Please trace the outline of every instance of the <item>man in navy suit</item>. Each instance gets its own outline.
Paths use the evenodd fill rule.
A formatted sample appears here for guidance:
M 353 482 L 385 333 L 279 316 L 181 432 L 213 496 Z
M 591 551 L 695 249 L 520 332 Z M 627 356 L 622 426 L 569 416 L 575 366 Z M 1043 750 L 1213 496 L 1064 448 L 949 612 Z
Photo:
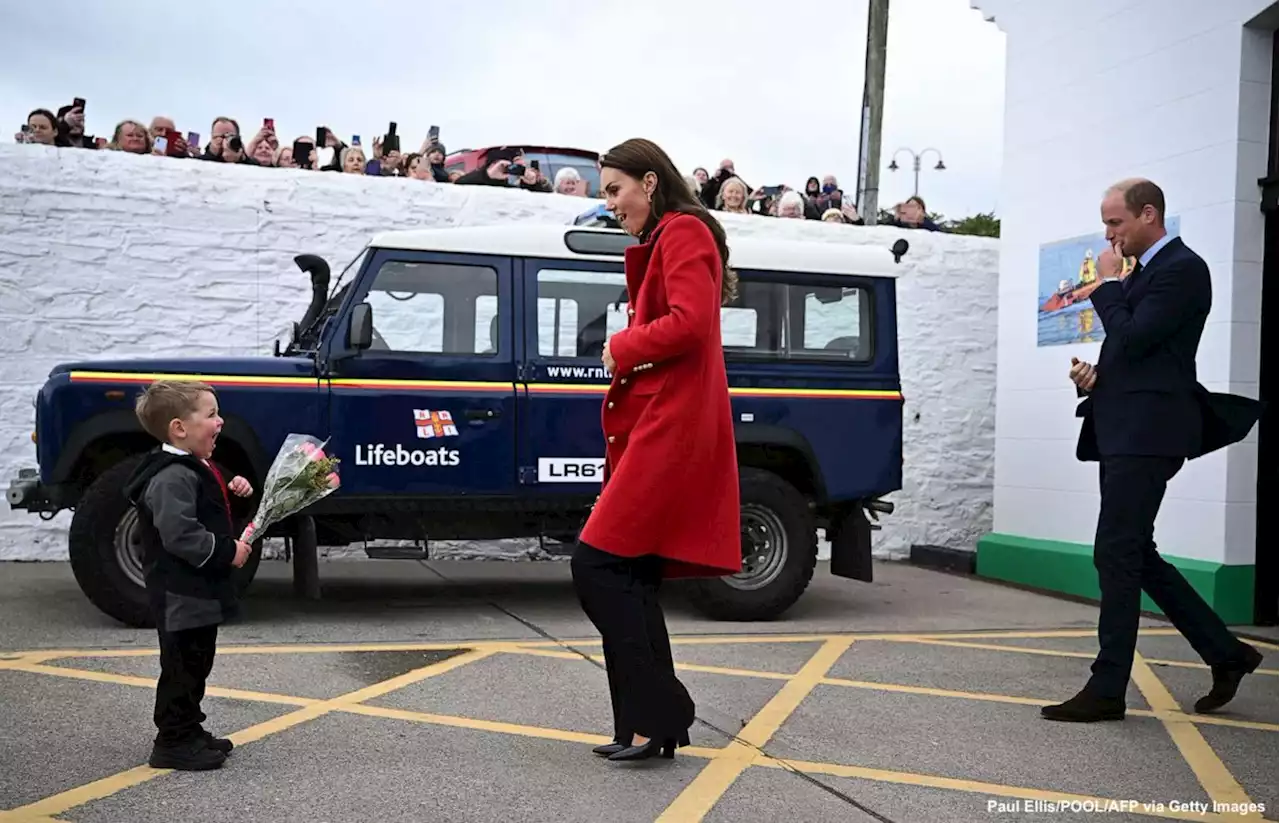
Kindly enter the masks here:
M 1232 700 L 1244 675 L 1255 671 L 1263 657 L 1256 649 L 1236 638 L 1175 567 L 1159 556 L 1153 538 L 1155 520 L 1168 484 L 1186 461 L 1243 438 L 1257 419 L 1261 404 L 1246 398 L 1208 393 L 1196 380 L 1196 353 L 1211 305 L 1211 278 L 1207 264 L 1178 238 L 1170 237 L 1164 228 L 1165 202 L 1162 190 L 1150 181 L 1133 179 L 1116 184 L 1106 191 L 1100 211 L 1111 247 L 1099 256 L 1097 267 L 1100 282 L 1090 299 L 1106 331 L 1097 366 L 1074 360 L 1070 376 L 1083 400 L 1077 413 L 1083 421 L 1076 457 L 1100 463 L 1101 504 L 1093 548 L 1101 595 L 1098 633 L 1100 649 L 1086 687 L 1067 702 L 1041 709 L 1047 719 L 1082 722 L 1122 719 L 1137 637 L 1141 595 L 1144 590 L 1212 669 L 1212 690 L 1196 702 L 1196 712 L 1209 712 Z M 1127 255 L 1139 260 L 1127 276 L 1121 265 Z

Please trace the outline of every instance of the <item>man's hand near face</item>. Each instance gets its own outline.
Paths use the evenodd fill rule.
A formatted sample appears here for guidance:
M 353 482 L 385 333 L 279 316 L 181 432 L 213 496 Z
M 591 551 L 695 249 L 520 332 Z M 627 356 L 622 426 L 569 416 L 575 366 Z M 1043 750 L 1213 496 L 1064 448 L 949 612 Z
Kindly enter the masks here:
M 1100 279 L 1113 278 L 1123 279 L 1128 275 L 1124 268 L 1124 256 L 1118 246 L 1113 245 L 1102 251 L 1097 260 L 1097 274 Z

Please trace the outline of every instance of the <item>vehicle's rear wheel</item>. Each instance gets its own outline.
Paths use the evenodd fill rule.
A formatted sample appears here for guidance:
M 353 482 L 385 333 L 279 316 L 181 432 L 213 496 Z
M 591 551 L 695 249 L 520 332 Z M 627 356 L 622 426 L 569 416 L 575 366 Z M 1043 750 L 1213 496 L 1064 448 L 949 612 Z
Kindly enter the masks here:
M 796 488 L 774 473 L 745 466 L 740 472 L 741 520 L 743 567 L 738 575 L 692 580 L 694 606 L 713 619 L 740 621 L 772 620 L 780 616 L 798 600 L 812 579 L 817 557 L 816 529 L 807 502 Z
M 149 610 L 144 578 L 141 541 L 136 510 L 124 495 L 124 486 L 143 456 L 136 454 L 107 469 L 90 485 L 76 506 L 69 531 L 69 545 L 71 565 L 78 584 L 90 601 L 106 614 L 130 626 L 149 629 L 154 626 Z M 261 558 L 260 541 L 246 564 L 235 575 L 238 590 L 243 592 L 255 576 Z

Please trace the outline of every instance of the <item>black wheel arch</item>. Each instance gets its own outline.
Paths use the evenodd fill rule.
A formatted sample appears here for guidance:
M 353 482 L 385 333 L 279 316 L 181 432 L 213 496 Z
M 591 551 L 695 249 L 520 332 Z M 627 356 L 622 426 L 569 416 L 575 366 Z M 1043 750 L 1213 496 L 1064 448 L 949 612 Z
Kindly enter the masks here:
M 81 494 L 99 474 L 128 456 L 154 448 L 155 440 L 143 430 L 133 411 L 120 409 L 101 413 L 76 425 L 64 445 L 52 472 L 51 483 L 76 487 Z M 256 485 L 266 475 L 269 465 L 257 435 L 245 420 L 235 415 L 224 416 L 224 424 L 218 445 L 218 461 L 247 476 Z
M 735 437 L 740 465 L 762 469 L 779 475 L 816 504 L 822 504 L 828 499 L 825 480 L 812 447 L 806 438 L 794 429 L 769 424 L 739 423 L 735 425 Z

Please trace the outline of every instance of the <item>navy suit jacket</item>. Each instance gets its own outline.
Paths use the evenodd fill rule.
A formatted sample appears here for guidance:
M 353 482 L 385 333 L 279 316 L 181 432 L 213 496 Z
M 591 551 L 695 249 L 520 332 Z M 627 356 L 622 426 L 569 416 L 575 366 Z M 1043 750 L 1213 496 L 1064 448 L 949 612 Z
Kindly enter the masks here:
M 1117 456 L 1150 456 L 1194 458 L 1243 439 L 1259 417 L 1262 404 L 1248 398 L 1207 392 L 1197 381 L 1196 356 L 1203 329 L 1212 304 L 1211 276 L 1206 263 L 1179 238 L 1174 238 L 1124 282 L 1103 283 L 1090 296 L 1106 332 L 1096 368 L 1097 381 L 1076 411 L 1084 419 L 1077 447 L 1077 458 L 1085 461 Z

